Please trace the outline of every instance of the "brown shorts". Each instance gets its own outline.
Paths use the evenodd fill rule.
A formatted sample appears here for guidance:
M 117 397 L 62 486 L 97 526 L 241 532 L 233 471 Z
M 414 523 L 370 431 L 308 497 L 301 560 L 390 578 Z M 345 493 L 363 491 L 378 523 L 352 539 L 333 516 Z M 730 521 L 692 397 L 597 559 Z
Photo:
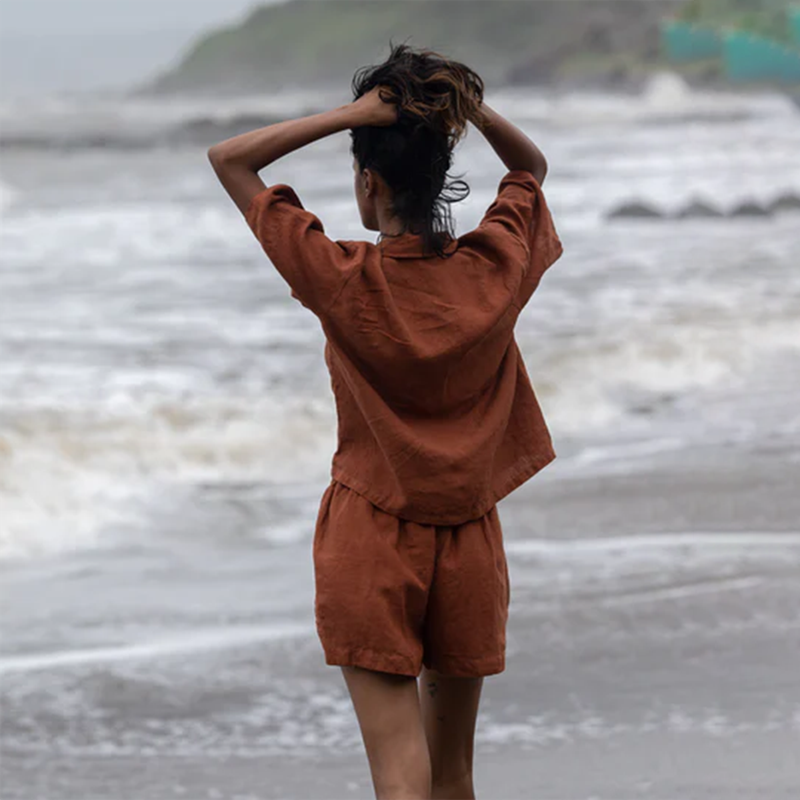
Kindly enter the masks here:
M 446 675 L 476 677 L 500 673 L 505 669 L 506 629 L 510 599 L 510 586 L 501 525 L 496 505 L 480 518 L 454 526 L 436 526 L 404 520 L 383 511 L 354 490 L 333 479 L 323 495 L 317 519 L 313 546 L 316 626 L 327 664 L 355 666 L 418 677 L 422 664 Z

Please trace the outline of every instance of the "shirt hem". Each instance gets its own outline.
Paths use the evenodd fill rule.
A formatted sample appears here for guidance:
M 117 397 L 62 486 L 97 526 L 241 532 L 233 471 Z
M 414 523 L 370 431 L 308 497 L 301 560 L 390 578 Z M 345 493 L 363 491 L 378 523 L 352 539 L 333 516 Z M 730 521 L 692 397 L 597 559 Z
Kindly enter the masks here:
M 352 475 L 334 462 L 331 469 L 332 479 L 350 488 L 381 510 L 396 517 L 420 524 L 439 526 L 450 526 L 459 525 L 484 516 L 501 500 L 555 460 L 556 452 L 550 448 L 534 457 L 526 458 L 509 471 L 497 489 L 492 492 L 490 498 L 474 507 L 464 515 L 442 514 L 410 514 L 401 508 L 387 501 L 385 497 L 375 494 L 370 486 L 364 481 Z
M 551 446 L 536 457 L 524 461 L 509 472 L 494 494 L 494 503 L 498 502 L 508 495 L 556 459 L 557 455 Z

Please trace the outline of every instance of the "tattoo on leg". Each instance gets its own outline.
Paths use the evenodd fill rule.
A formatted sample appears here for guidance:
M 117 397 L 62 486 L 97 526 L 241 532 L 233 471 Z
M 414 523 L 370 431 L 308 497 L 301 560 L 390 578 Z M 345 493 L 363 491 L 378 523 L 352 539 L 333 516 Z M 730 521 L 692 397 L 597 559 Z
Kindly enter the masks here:
M 430 681 L 428 684 L 428 692 L 430 697 L 433 698 L 436 696 L 438 687 L 435 681 Z

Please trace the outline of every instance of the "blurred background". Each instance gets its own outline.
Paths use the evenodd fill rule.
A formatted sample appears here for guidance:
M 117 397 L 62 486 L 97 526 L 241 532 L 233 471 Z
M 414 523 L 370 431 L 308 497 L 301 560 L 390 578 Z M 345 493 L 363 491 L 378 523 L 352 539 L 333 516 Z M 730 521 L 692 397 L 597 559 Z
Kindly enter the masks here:
M 349 102 L 354 70 L 386 57 L 390 39 L 436 49 L 477 69 L 487 82 L 487 100 L 538 142 L 552 165 L 545 189 L 566 250 L 520 318 L 517 335 L 559 458 L 500 504 L 512 585 L 507 672 L 486 681 L 477 737 L 477 795 L 496 798 L 787 798 L 800 792 L 800 491 L 800 8 L 780 0 L 300 0 L 260 5 L 249 0 L 0 0 L 0 577 L 2 608 L 0 787 L 4 799 L 372 797 L 358 727 L 338 669 L 325 665 L 314 627 L 311 539 L 336 440 L 336 421 L 318 321 L 293 299 L 211 173 L 206 147 L 240 131 Z M 334 239 L 376 239 L 361 227 L 353 194 L 349 139 L 343 133 L 296 152 L 263 171 L 266 183 L 289 183 Z M 454 170 L 473 191 L 455 210 L 459 235 L 477 225 L 506 170 L 474 129 L 458 149 Z

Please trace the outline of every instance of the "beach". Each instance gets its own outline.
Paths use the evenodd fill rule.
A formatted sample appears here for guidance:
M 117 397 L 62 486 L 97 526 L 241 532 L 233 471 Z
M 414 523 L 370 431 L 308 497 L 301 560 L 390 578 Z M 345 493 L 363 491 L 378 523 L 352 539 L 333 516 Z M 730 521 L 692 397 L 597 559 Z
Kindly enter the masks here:
M 690 468 L 681 458 L 642 470 L 638 475 L 543 480 L 522 489 L 501 508 L 512 582 L 507 671 L 486 679 L 476 745 L 476 792 L 487 800 L 538 798 L 792 798 L 800 785 L 796 755 L 800 739 L 800 618 L 800 545 L 797 452 L 780 462 L 773 453 L 738 453 L 735 462 L 721 453 L 697 452 Z M 69 664 L 49 665 L 46 656 L 14 670 L 14 658 L 4 660 L 3 782 L 5 798 L 87 798 L 372 798 L 367 764 L 339 669 L 325 665 L 315 639 L 301 628 L 292 634 L 260 641 L 257 629 L 238 641 L 186 641 L 153 653 L 81 653 Z M 32 606 L 19 584 L 6 585 L 7 598 Z M 73 577 L 91 590 L 91 569 Z M 546 539 L 535 536 L 543 530 L 562 530 L 562 536 Z M 754 491 L 751 469 L 760 476 Z
M 153 143 L 129 150 L 87 141 L 115 121 L 146 139 L 162 115 L 157 105 L 125 103 L 3 113 L 19 127 L 1 170 L 3 268 L 0 272 L 0 598 L 2 605 L 0 784 L 3 800 L 325 799 L 374 797 L 358 726 L 339 668 L 326 665 L 314 630 L 311 538 L 335 443 L 335 418 L 317 321 L 295 302 L 213 180 L 202 147 Z M 553 167 L 545 190 L 566 249 L 521 316 L 517 338 L 554 439 L 557 460 L 499 504 L 512 585 L 506 671 L 486 679 L 476 737 L 475 789 L 482 800 L 778 800 L 800 794 L 800 349 L 800 242 L 795 211 L 750 218 L 612 220 L 607 212 L 626 199 L 646 200 L 671 214 L 700 196 L 726 210 L 800 191 L 799 111 L 779 96 L 704 95 L 667 82 L 640 99 L 597 95 L 552 97 L 515 89 L 490 99 L 540 141 Z M 368 238 L 357 222 L 346 140 L 323 142 L 270 168 L 266 180 L 291 184 L 333 238 Z M 455 211 L 462 231 L 476 225 L 504 172 L 474 138 L 458 152 L 456 170 L 467 170 L 473 196 Z M 172 108 L 170 125 L 208 115 L 209 108 Z M 62 142 L 40 140 L 43 128 L 71 138 L 68 158 Z
M 747 472 L 719 456 L 716 480 L 707 481 L 709 453 L 699 454 L 693 470 L 681 462 L 646 469 L 632 482 L 620 477 L 541 481 L 502 506 L 512 584 L 507 671 L 486 679 L 476 745 L 476 792 L 487 800 L 538 798 L 792 798 L 800 780 L 796 755 L 800 737 L 800 619 L 797 457 L 781 465 L 771 456 L 752 454 L 746 460 L 761 475 L 762 495 L 732 510 L 730 501 L 751 483 Z M 372 798 L 367 764 L 339 670 L 325 665 L 311 635 L 264 642 L 252 641 L 180 648 L 160 656 L 90 657 L 56 668 L 41 664 L 33 687 L 31 670 L 10 671 L 5 663 L 4 797 L 92 798 Z M 569 519 L 569 535 L 549 540 L 534 538 L 537 530 Z M 75 704 L 91 703 L 94 713 L 63 718 Z M 729 507 L 736 519 L 716 513 Z M 664 514 L 665 501 L 679 513 Z

